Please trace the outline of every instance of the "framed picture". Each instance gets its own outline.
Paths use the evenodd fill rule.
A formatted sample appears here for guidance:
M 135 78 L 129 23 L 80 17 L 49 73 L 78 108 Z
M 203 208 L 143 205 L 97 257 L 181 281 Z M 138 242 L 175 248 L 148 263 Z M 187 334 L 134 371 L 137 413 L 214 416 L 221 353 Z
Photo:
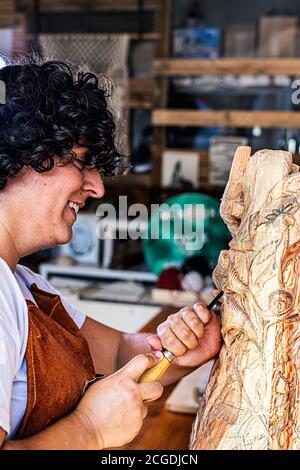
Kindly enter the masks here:
M 200 155 L 198 151 L 178 150 L 174 150 L 168 149 L 163 152 L 162 159 L 162 187 L 175 187 L 182 188 L 187 190 L 197 188 L 199 184 L 199 173 Z

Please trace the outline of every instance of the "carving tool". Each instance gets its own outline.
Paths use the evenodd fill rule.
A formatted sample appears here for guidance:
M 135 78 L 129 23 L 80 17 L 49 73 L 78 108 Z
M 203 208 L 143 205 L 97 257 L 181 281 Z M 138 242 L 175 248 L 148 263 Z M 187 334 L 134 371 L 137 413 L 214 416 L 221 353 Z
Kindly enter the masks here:
M 163 350 L 162 352 L 164 356 L 162 360 L 157 364 L 143 373 L 139 381 L 141 383 L 158 381 L 166 371 L 171 364 L 172 360 L 176 357 L 174 354 L 167 350 Z M 224 292 L 221 290 L 213 300 L 207 306 L 208 310 L 213 309 L 218 301 L 222 296 Z

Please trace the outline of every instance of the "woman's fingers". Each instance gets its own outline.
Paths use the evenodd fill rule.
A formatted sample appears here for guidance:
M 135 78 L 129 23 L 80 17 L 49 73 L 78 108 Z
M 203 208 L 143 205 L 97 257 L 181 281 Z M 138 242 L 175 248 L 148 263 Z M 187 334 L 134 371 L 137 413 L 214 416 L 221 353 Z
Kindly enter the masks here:
M 207 305 L 206 305 L 202 303 L 198 302 L 193 305 L 193 310 L 197 315 L 205 326 L 210 321 L 212 317 L 212 313 L 208 310 Z
M 188 309 L 184 309 L 181 314 L 183 320 L 189 329 L 193 332 L 195 336 L 199 339 L 204 336 L 204 326 L 201 320 L 198 315 L 193 311 L 195 310 Z
M 157 331 L 162 343 L 163 347 L 174 354 L 175 356 L 179 356 L 185 353 L 186 352 L 186 348 L 184 344 L 180 341 L 167 323 L 165 323 L 159 326 Z
M 198 345 L 198 340 L 197 336 L 193 331 L 185 322 L 180 316 L 176 315 L 172 316 L 170 320 L 169 324 L 172 331 L 182 344 L 188 349 L 193 349 L 197 347 Z
M 199 344 L 199 340 L 204 336 L 205 331 L 205 327 L 210 321 L 212 317 L 212 313 L 207 308 L 205 304 L 198 302 L 193 305 L 182 309 L 178 312 L 169 316 L 167 320 L 158 327 L 157 332 L 163 346 L 165 348 L 177 356 L 184 354 L 187 350 L 191 350 L 197 348 Z
M 157 382 L 150 382 L 142 383 L 138 384 L 138 387 L 141 394 L 142 400 L 148 402 L 156 400 L 162 395 L 163 391 L 163 386 L 160 382 L 156 381 Z

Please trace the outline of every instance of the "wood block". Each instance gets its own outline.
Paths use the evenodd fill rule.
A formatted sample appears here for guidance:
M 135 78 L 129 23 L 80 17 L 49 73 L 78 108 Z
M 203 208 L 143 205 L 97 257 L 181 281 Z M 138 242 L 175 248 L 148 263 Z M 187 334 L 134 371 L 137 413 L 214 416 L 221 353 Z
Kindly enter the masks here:
M 191 440 L 191 449 L 287 450 L 300 448 L 299 428 L 300 424 L 299 398 L 300 394 L 300 319 L 299 315 L 300 303 L 300 178 L 299 167 L 293 163 L 291 153 L 282 151 L 262 150 L 250 156 L 250 147 L 239 147 L 235 155 L 229 180 L 222 199 L 221 214 L 232 235 L 229 250 L 220 252 L 218 264 L 214 271 L 214 280 L 218 288 L 224 290 L 222 310 L 222 334 L 224 341 L 219 357 L 214 366 L 206 392 L 205 401 L 197 415 Z
M 0 14 L 5 13 L 10 14 L 14 12 L 15 10 L 15 0 L 1 0 L 0 5 Z

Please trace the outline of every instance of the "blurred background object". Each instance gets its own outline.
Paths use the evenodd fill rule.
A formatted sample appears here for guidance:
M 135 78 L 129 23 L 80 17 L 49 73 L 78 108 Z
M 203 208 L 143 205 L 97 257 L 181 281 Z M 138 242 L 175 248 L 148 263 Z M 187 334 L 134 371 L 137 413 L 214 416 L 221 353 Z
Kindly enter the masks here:
M 152 272 L 158 275 L 164 269 L 169 266 L 181 266 L 189 257 L 202 254 L 211 270 L 217 263 L 220 250 L 226 248 L 230 239 L 230 235 L 226 226 L 219 215 L 219 204 L 218 200 L 208 195 L 195 193 L 184 193 L 166 200 L 151 216 L 148 227 L 148 237 L 143 241 L 145 257 L 146 261 Z

